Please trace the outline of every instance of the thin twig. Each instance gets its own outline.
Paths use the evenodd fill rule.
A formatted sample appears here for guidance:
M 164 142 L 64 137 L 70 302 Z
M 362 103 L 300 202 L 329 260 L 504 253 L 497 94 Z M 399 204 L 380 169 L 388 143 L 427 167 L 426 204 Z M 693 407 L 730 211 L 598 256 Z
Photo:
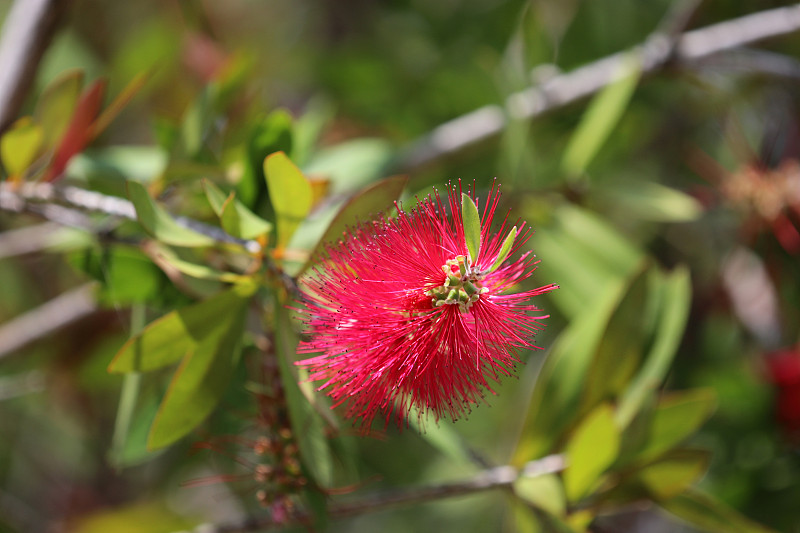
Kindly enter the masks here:
M 27 96 L 39 63 L 51 40 L 61 19 L 67 10 L 69 0 L 16 0 L 8 13 L 0 40 L 0 71 L 4 72 L 0 79 L 0 132 L 4 131 L 17 115 Z
M 471 478 L 458 482 L 394 491 L 330 505 L 327 510 L 327 518 L 332 519 L 340 519 L 372 512 L 376 512 L 395 507 L 429 502 L 442 499 L 467 495 L 494 489 L 509 488 L 517 479 L 535 477 L 561 471 L 567 466 L 563 455 L 552 455 L 528 463 L 520 469 L 507 465 L 484 470 Z M 260 531 L 297 524 L 306 524 L 313 520 L 313 514 L 306 512 L 293 515 L 291 524 L 274 522 L 268 517 L 247 519 L 239 523 L 223 524 L 204 524 L 195 528 L 194 533 L 243 533 Z
M 788 34 L 800 30 L 800 4 L 760 12 L 683 33 L 671 39 L 668 33 L 671 28 L 660 28 L 641 44 L 628 50 L 605 57 L 570 72 L 555 76 L 541 84 L 510 95 L 504 105 L 488 105 L 443 124 L 413 142 L 402 151 L 395 164 L 395 171 L 407 172 L 461 152 L 498 135 L 504 130 L 509 120 L 530 120 L 595 94 L 615 79 L 632 54 L 639 58 L 642 75 L 651 74 L 670 65 L 688 66 L 718 53 L 742 47 L 755 42 Z M 685 23 L 685 18 L 675 24 Z
M 61 295 L 34 309 L 0 326 L 0 359 L 3 359 L 42 337 L 77 321 L 94 312 L 97 308 L 93 294 L 94 283 L 88 283 Z

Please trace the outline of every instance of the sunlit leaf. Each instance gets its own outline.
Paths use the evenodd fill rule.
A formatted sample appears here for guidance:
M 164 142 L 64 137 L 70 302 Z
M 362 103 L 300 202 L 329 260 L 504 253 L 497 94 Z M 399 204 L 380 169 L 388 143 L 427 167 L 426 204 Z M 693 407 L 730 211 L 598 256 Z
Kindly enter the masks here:
M 216 323 L 195 345 L 190 348 L 174 375 L 167 392 L 160 406 L 148 436 L 148 448 L 152 450 L 168 446 L 186 435 L 196 427 L 213 411 L 223 394 L 238 363 L 245 321 L 247 298 L 240 298 L 232 300 L 232 305 L 215 309 Z
M 495 261 L 488 271 L 492 272 L 501 266 L 510 253 L 513 243 L 516 238 L 518 229 L 515 225 L 511 230 L 508 235 L 504 241 L 500 251 Z
M 278 152 L 267 157 L 264 162 L 264 171 L 271 201 L 276 214 L 277 226 L 277 237 L 276 248 L 280 249 L 284 248 L 295 231 L 311 209 L 313 197 L 311 186 L 308 180 L 283 152 Z
M 129 197 L 135 208 L 138 221 L 146 231 L 160 241 L 170 245 L 191 247 L 198 246 L 209 246 L 215 243 L 214 239 L 179 225 L 165 210 L 155 203 L 143 185 L 137 182 L 129 181 L 128 186 Z
M 579 424 L 566 445 L 565 453 L 567 458 L 567 467 L 563 474 L 565 492 L 569 501 L 577 501 L 587 493 L 596 483 L 599 477 L 616 459 L 620 445 L 620 433 L 615 421 L 613 411 L 610 405 L 602 404 L 596 409 Z
M 641 67 L 637 58 L 630 57 L 617 74 L 616 79 L 595 96 L 589 105 L 577 129 L 571 137 L 563 156 L 562 167 L 565 173 L 571 176 L 578 176 L 583 174 L 622 117 L 638 83 Z
M 147 326 L 140 334 L 130 339 L 118 352 L 109 366 L 109 372 L 121 373 L 134 371 L 143 372 L 154 370 L 175 363 L 197 346 L 223 322 L 227 311 L 237 309 L 245 299 L 249 297 L 255 289 L 253 285 L 242 284 L 199 303 L 170 312 Z
M 563 485 L 560 478 L 554 474 L 540 475 L 541 476 L 528 477 L 522 476 L 515 481 L 513 485 L 515 494 L 527 502 L 555 516 L 563 516 L 566 511 L 566 502 Z
M 204 190 L 212 208 L 220 219 L 223 229 L 229 234 L 242 239 L 253 239 L 265 235 L 271 231 L 271 224 L 256 215 L 236 199 L 235 192 L 226 197 L 222 191 L 211 182 L 203 179 Z
M 47 149 L 52 149 L 61 140 L 72 117 L 83 85 L 84 73 L 79 70 L 73 70 L 64 73 L 58 77 L 45 89 L 37 102 L 34 112 L 34 118 L 42 127 L 44 133 L 43 144 Z
M 12 124 L 0 139 L 0 157 L 9 177 L 20 177 L 32 164 L 41 150 L 44 134 L 42 127 L 30 117 L 23 117 Z

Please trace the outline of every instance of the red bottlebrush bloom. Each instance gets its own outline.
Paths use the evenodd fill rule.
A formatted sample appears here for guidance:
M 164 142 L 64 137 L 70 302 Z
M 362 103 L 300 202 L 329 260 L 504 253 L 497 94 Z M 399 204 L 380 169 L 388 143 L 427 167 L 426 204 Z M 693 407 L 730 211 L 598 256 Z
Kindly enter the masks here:
M 379 412 L 383 412 L 387 426 L 393 415 L 399 426 L 405 425 L 411 408 L 432 413 L 437 420 L 445 415 L 455 420 L 467 412 L 501 376 L 511 375 L 521 349 L 535 348 L 531 338 L 542 327 L 540 310 L 530 303 L 531 298 L 556 288 L 554 284 L 516 293 L 508 292 L 531 275 L 537 262 L 529 251 L 514 261 L 507 261 L 532 235 L 524 222 L 510 229 L 507 215 L 495 233 L 490 230 L 499 199 L 499 191 L 492 187 L 480 216 L 473 196 L 460 195 L 460 186 L 450 188 L 448 210 L 437 192 L 407 212 L 398 205 L 396 218 L 382 218 L 351 230 L 338 245 L 327 247 L 327 257 L 302 284 L 306 307 L 300 310 L 301 319 L 307 324 L 310 340 L 300 343 L 299 354 L 322 354 L 295 363 L 309 368 L 309 380 L 323 382 L 318 390 L 326 390 L 336 406 L 345 405 L 347 417 L 359 420 L 365 432 Z

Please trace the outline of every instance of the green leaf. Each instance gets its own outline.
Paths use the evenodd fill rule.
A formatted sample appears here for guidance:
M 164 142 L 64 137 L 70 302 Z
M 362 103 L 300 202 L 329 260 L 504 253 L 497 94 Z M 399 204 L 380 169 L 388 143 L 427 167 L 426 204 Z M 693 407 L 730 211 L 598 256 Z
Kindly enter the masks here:
M 462 219 L 466 244 L 469 255 L 469 260 L 470 264 L 475 263 L 478 259 L 481 243 L 481 230 L 480 215 L 477 207 L 475 203 L 466 193 L 462 193 Z
M 341 206 L 323 233 L 310 257 L 314 256 L 321 251 L 326 243 L 339 240 L 348 227 L 353 227 L 360 221 L 365 221 L 385 212 L 400 196 L 408 181 L 407 176 L 394 176 L 379 181 L 368 186 L 357 193 Z
M 670 394 L 663 397 L 654 412 L 648 439 L 646 445 L 635 457 L 636 462 L 647 461 L 657 457 L 680 443 L 695 432 L 712 414 L 716 406 L 716 396 L 710 389 L 695 389 Z
M 216 308 L 217 323 L 187 353 L 173 377 L 166 395 L 161 404 L 149 433 L 147 445 L 150 450 L 162 448 L 171 444 L 186 435 L 201 423 L 214 409 L 222 396 L 239 361 L 242 337 L 244 329 L 248 298 L 237 298 L 231 306 Z
M 191 247 L 198 246 L 210 246 L 215 243 L 214 239 L 179 225 L 166 211 L 154 202 L 143 185 L 137 182 L 129 181 L 128 186 L 129 197 L 135 208 L 138 221 L 146 231 L 158 240 L 170 245 Z
M 564 517 L 566 510 L 566 502 L 563 485 L 559 477 L 554 474 L 549 474 L 530 477 L 522 476 L 515 481 L 513 485 L 514 493 L 519 497 L 530 504 L 552 515 Z
M 181 134 L 185 151 L 191 156 L 197 155 L 203 147 L 206 137 L 213 122 L 214 116 L 212 86 L 206 86 L 197 96 L 191 104 L 184 115 L 181 130 Z
M 246 154 L 242 178 L 237 185 L 238 196 L 243 203 L 254 209 L 261 206 L 262 195 L 266 195 L 266 183 L 264 173 L 264 160 L 270 154 L 282 151 L 288 154 L 292 154 L 294 145 L 293 122 L 292 116 L 284 109 L 276 109 L 250 127 L 246 142 Z
M 573 319 L 585 309 L 588 303 L 599 296 L 607 285 L 630 277 L 638 269 L 645 255 L 641 249 L 631 244 L 620 232 L 599 216 L 581 207 L 566 204 L 558 207 L 553 216 L 553 225 L 549 227 L 538 227 L 533 244 L 537 255 L 547 259 L 537 268 L 537 273 L 550 281 L 558 283 L 561 288 L 549 296 L 569 317 Z
M 652 323 L 647 319 L 646 302 L 649 269 L 641 269 L 632 280 L 626 293 L 613 313 L 598 344 L 587 372 L 590 377 L 584 385 L 579 417 L 602 401 L 615 400 L 635 371 L 640 361 L 646 336 Z
M 24 117 L 14 122 L 11 126 L 2 136 L 0 140 L 0 157 L 9 177 L 20 177 L 30 166 L 34 162 L 42 147 L 44 132 L 41 126 L 30 117 Z
M 699 201 L 683 192 L 657 183 L 640 180 L 632 180 L 613 184 L 606 184 L 597 191 L 597 198 L 614 209 L 625 212 L 626 216 L 630 216 L 641 220 L 657 222 L 684 222 L 696 220 L 703 213 L 703 208 Z
M 455 431 L 451 425 L 443 424 L 439 424 L 430 413 L 421 413 L 417 411 L 414 415 L 408 417 L 409 424 L 417 431 L 421 438 L 445 456 L 457 463 L 465 465 L 470 465 L 474 464 L 474 459 L 472 454 L 460 435 Z
M 500 251 L 493 265 L 489 268 L 488 272 L 492 272 L 501 266 L 510 253 L 513 243 L 517 235 L 518 230 L 516 226 L 513 226 L 509 234 L 504 241 Z
M 271 231 L 272 225 L 256 215 L 240 202 L 236 200 L 233 192 L 226 198 L 224 193 L 211 182 L 203 179 L 204 190 L 212 208 L 220 219 L 223 229 L 229 234 L 242 239 L 254 239 L 267 234 Z
M 563 473 L 564 486 L 566 495 L 569 501 L 576 501 L 583 497 L 596 483 L 599 477 L 616 459 L 620 446 L 620 432 L 616 424 L 612 407 L 606 403 L 596 409 L 579 424 L 566 446 L 565 451 L 568 466 Z
M 168 162 L 168 155 L 163 149 L 153 146 L 113 146 L 100 149 L 88 149 L 74 156 L 67 167 L 67 172 L 71 180 L 83 180 L 87 188 L 106 194 L 123 197 L 127 195 L 126 185 L 127 179 L 143 183 L 150 183 L 161 178 L 166 170 Z
M 83 85 L 84 73 L 79 70 L 73 70 L 64 73 L 54 80 L 44 91 L 37 102 L 33 117 L 42 127 L 44 133 L 43 144 L 46 149 L 53 149 L 62 138 L 73 115 Z
M 766 533 L 772 530 L 760 524 L 755 523 L 709 495 L 696 490 L 689 490 L 672 499 L 659 504 L 667 511 L 687 521 L 692 525 L 713 533 Z
M 109 372 L 117 373 L 150 371 L 175 363 L 195 348 L 217 329 L 231 311 L 238 309 L 255 290 L 255 285 L 242 284 L 197 304 L 173 311 L 148 325 L 140 334 L 130 339 L 120 350 L 109 365 Z
M 627 286 L 626 279 L 605 284 L 601 294 L 586 304 L 582 313 L 573 319 L 557 340 L 540 373 L 528 407 L 521 437 L 513 456 L 513 464 L 520 466 L 528 461 L 542 456 L 552 451 L 562 432 L 574 421 L 589 367 L 610 318 L 625 293 Z
M 271 201 L 276 214 L 277 224 L 277 235 L 276 248 L 280 249 L 285 247 L 299 225 L 304 219 L 311 209 L 313 198 L 312 188 L 308 180 L 283 152 L 277 152 L 267 157 L 264 162 L 264 171 Z
M 658 501 L 671 499 L 683 492 L 704 475 L 708 468 L 712 454 L 706 450 L 688 449 L 682 449 L 673 451 L 654 462 L 642 468 L 637 472 L 637 476 L 654 499 Z
M 315 482 L 324 487 L 330 487 L 332 483 L 333 469 L 330 448 L 325 437 L 325 426 L 321 417 L 300 389 L 297 377 L 291 366 L 295 358 L 297 340 L 294 335 L 288 312 L 283 303 L 276 300 L 275 309 L 275 339 L 280 373 L 288 405 L 290 419 L 294 435 L 298 441 L 302 462 L 312 475 Z
M 389 142 L 383 139 L 363 138 L 350 140 L 319 151 L 304 169 L 308 175 L 322 176 L 330 179 L 332 194 L 341 194 L 364 187 L 385 175 L 387 168 L 395 154 L 395 150 Z
M 617 421 L 622 427 L 626 426 L 635 415 L 645 398 L 662 383 L 680 344 L 688 317 L 691 300 L 691 286 L 688 269 L 679 266 L 662 283 L 662 302 L 654 340 L 641 368 L 621 397 L 617 411 Z
M 102 283 L 98 297 L 104 305 L 117 306 L 149 301 L 159 298 L 169 281 L 162 271 L 143 253 L 138 248 L 122 245 L 116 245 L 108 248 L 91 247 L 70 256 L 70 264 Z
M 565 173 L 571 176 L 579 176 L 583 174 L 622 117 L 633 95 L 638 82 L 641 71 L 641 66 L 638 59 L 631 56 L 628 61 L 623 64 L 617 75 L 616 80 L 609 84 L 593 98 L 575 132 L 570 139 L 562 160 L 562 168 Z
M 121 468 L 137 465 L 154 458 L 162 452 L 148 450 L 147 443 L 147 437 L 159 407 L 160 393 L 156 392 L 155 387 L 142 389 L 131 418 L 127 433 L 124 439 L 119 441 L 119 445 L 114 446 L 109 452 L 109 460 L 114 467 Z M 126 374 L 125 379 L 131 378 L 135 381 L 140 380 L 141 374 Z
M 182 259 L 171 249 L 165 246 L 161 246 L 157 244 L 150 248 L 151 255 L 156 263 L 163 268 L 162 261 L 177 270 L 183 274 L 199 279 L 210 280 L 216 280 L 233 283 L 241 283 L 251 279 L 250 276 L 217 270 L 210 267 L 204 264 L 193 263 Z

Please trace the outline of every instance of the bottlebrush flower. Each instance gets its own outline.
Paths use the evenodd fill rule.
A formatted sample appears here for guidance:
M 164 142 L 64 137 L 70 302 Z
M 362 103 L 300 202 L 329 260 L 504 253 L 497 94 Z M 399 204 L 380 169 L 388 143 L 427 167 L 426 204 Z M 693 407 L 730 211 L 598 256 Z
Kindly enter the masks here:
M 480 216 L 474 195 L 461 194 L 461 185 L 450 187 L 447 210 L 437 190 L 408 212 L 398 206 L 395 218 L 382 218 L 350 230 L 339 244 L 327 247 L 327 258 L 301 283 L 305 306 L 299 310 L 310 340 L 300 343 L 299 354 L 321 354 L 295 363 L 309 368 L 309 380 L 322 382 L 318 390 L 326 390 L 335 406 L 345 405 L 347 417 L 357 420 L 366 432 L 378 413 L 383 413 L 387 426 L 393 415 L 399 426 L 406 424 L 411 409 L 432 413 L 436 420 L 447 415 L 454 420 L 468 412 L 501 377 L 512 375 L 520 350 L 534 348 L 533 337 L 545 317 L 529 300 L 557 287 L 552 285 L 515 293 L 510 290 L 531 276 L 537 262 L 529 251 L 512 261 L 505 261 L 530 239 L 531 231 L 524 222 L 509 229 L 508 214 L 495 233 L 490 229 L 501 194 L 493 185 Z

